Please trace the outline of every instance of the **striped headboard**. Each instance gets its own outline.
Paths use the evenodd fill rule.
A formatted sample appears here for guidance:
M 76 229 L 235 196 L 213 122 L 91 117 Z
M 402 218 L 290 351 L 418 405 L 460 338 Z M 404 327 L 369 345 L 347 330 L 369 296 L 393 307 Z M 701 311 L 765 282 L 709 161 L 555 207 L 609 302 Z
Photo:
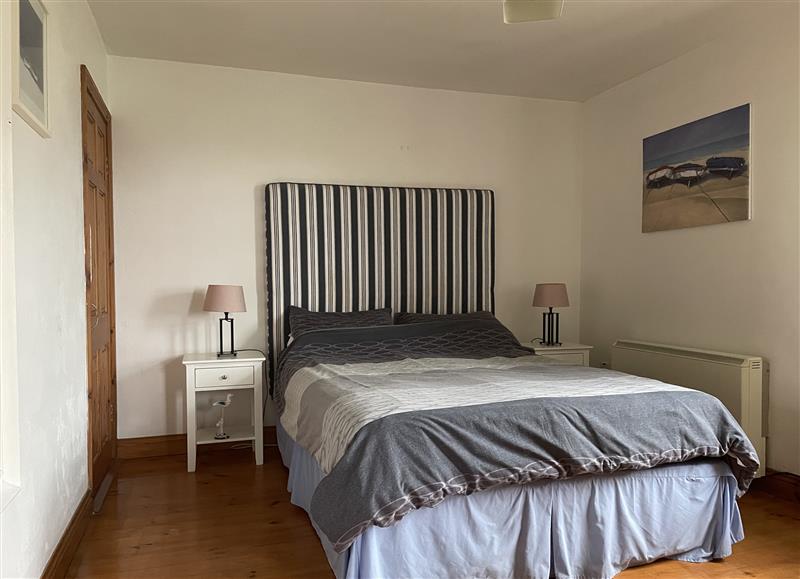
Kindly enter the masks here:
M 440 189 L 287 183 L 273 183 L 266 186 L 266 234 L 267 330 L 271 377 L 278 358 L 288 339 L 287 309 L 291 304 L 317 311 L 347 311 L 391 307 L 396 312 L 455 313 L 494 309 L 494 193 L 489 190 L 463 189 Z

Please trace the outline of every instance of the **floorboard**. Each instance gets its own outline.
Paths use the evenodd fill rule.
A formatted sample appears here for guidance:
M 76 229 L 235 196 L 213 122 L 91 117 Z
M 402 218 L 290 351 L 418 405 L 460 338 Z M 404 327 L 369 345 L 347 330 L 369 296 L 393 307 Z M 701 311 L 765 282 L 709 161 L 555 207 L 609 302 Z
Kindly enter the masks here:
M 67 575 L 73 577 L 240 577 L 323 578 L 332 577 L 321 547 L 304 511 L 290 504 L 286 488 L 288 475 L 271 447 L 262 468 L 254 466 L 249 450 L 206 451 L 199 455 L 196 473 L 186 473 L 184 456 L 171 456 L 121 461 L 118 478 L 109 490 L 102 513 L 92 518 Z M 797 579 L 800 575 L 800 503 L 784 501 L 753 491 L 740 501 L 747 538 L 734 547 L 734 555 L 723 561 L 701 564 L 665 561 L 627 570 L 619 576 L 624 579 L 694 577 Z

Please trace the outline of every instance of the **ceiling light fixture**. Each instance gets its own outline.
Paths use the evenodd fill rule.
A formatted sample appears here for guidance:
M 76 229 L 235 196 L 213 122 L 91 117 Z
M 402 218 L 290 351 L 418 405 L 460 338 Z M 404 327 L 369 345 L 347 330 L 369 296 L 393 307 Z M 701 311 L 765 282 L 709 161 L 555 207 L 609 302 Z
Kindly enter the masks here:
M 505 23 L 518 23 L 523 22 L 552 20 L 560 17 L 563 11 L 564 4 L 564 0 L 503 0 L 503 15 Z

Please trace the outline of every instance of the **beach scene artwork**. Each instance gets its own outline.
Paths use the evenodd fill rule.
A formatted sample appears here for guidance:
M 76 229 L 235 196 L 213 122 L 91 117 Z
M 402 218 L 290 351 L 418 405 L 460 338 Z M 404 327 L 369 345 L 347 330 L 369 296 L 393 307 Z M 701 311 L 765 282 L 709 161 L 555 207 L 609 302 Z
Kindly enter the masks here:
M 747 220 L 750 218 L 749 153 L 750 137 L 750 106 L 746 104 L 643 139 L 643 183 L 642 232 L 652 232 Z

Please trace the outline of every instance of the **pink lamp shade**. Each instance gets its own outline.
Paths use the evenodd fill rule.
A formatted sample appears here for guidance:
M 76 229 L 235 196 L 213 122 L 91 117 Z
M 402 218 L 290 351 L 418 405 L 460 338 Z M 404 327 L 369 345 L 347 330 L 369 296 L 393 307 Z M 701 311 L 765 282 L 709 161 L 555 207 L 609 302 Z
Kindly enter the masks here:
M 244 301 L 243 287 L 239 285 L 224 285 L 210 284 L 208 287 L 203 307 L 204 311 L 219 312 L 246 312 L 245 299 Z
M 570 306 L 566 286 L 564 283 L 544 283 L 535 285 L 534 299 L 532 305 L 535 307 L 566 307 Z

